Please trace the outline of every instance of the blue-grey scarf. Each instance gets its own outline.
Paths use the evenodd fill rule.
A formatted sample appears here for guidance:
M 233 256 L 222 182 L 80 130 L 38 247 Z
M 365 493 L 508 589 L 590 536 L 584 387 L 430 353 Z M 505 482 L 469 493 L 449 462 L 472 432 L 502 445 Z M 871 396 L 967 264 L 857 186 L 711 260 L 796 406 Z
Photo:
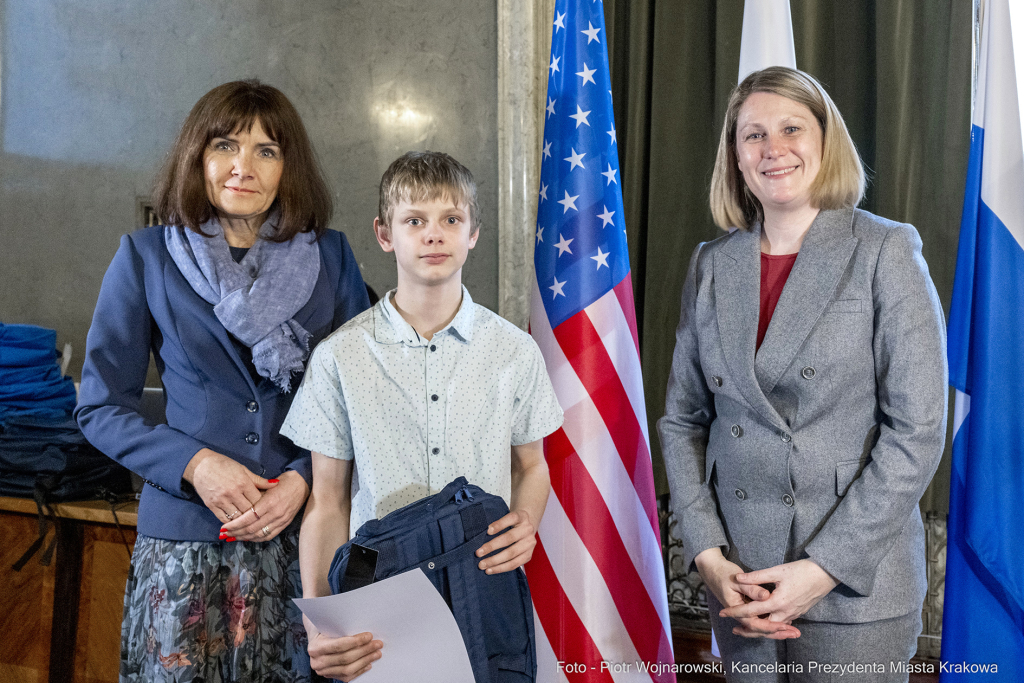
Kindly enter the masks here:
M 261 238 L 273 234 L 278 216 L 272 215 L 259 230 L 261 236 L 238 264 L 233 259 L 219 222 L 215 217 L 200 227 L 207 237 L 177 226 L 165 226 L 165 238 L 168 250 L 177 267 L 199 296 L 214 306 L 214 313 L 227 331 L 252 350 L 253 362 L 258 373 L 274 382 L 282 392 L 290 391 L 292 374 L 303 371 L 303 362 L 308 357 L 310 334 L 292 318 L 309 300 L 318 277 L 320 265 L 319 251 L 314 234 L 302 232 L 289 241 L 278 243 Z

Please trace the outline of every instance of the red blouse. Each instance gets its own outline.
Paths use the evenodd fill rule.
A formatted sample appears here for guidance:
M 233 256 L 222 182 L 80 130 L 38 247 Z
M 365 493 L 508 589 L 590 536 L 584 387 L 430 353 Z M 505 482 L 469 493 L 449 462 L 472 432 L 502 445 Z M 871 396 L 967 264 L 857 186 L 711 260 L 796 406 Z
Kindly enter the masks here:
M 770 255 L 761 253 L 761 264 L 760 309 L 756 346 L 757 350 L 761 346 L 782 291 L 795 262 L 798 254 L 778 255 Z

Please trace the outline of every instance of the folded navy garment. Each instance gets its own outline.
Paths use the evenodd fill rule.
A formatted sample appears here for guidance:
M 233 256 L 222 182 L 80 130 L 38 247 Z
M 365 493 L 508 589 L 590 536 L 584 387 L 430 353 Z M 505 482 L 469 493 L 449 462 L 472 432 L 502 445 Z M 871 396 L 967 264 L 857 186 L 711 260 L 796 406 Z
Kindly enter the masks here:
M 131 485 L 128 471 L 102 454 L 88 443 L 74 420 L 68 415 L 56 418 L 19 414 L 0 419 L 0 496 L 36 497 L 40 504 L 60 501 L 98 498 L 107 493 L 115 494 L 129 491 Z

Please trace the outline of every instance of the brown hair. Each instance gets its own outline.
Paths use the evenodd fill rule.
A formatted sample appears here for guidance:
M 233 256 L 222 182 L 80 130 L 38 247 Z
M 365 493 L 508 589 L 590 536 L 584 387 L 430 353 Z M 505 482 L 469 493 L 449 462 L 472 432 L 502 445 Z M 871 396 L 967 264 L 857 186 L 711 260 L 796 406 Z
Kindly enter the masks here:
M 201 234 L 201 225 L 214 215 L 214 209 L 207 196 L 203 165 L 203 154 L 211 139 L 250 129 L 258 120 L 268 136 L 280 146 L 284 164 L 276 198 L 271 208 L 280 208 L 280 220 L 273 241 L 285 242 L 301 232 L 315 232 L 318 237 L 327 229 L 333 209 L 331 194 L 298 112 L 280 90 L 255 80 L 227 82 L 206 93 L 195 105 L 184 122 L 156 183 L 154 194 L 155 211 L 163 222 L 182 226 Z
M 798 70 L 775 66 L 751 73 L 733 91 L 730 97 L 720 138 L 710 191 L 710 206 L 715 223 L 724 230 L 734 226 L 745 230 L 764 217 L 762 206 L 746 185 L 738 166 L 736 151 L 736 129 L 739 112 L 748 97 L 755 92 L 765 92 L 779 95 L 804 105 L 811 111 L 821 128 L 823 135 L 821 167 L 811 187 L 811 205 L 820 209 L 853 208 L 863 199 L 866 182 L 863 164 L 837 107 L 819 82 L 807 73 Z
M 479 229 L 476 185 L 471 172 L 447 153 L 426 151 L 422 152 L 410 151 L 392 162 L 382 177 L 380 185 L 378 218 L 386 237 L 391 235 L 391 221 L 395 207 L 400 201 L 415 202 L 448 197 L 458 204 L 468 204 L 472 235 Z

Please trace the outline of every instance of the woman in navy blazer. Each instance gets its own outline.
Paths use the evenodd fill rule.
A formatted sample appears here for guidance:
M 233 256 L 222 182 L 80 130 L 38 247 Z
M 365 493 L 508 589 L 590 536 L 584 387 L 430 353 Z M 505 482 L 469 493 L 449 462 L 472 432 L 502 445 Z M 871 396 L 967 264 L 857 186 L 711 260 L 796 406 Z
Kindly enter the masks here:
M 947 394 L 943 316 L 914 228 L 855 209 L 865 191 L 862 165 L 837 108 L 818 82 L 803 72 L 776 66 L 751 74 L 734 90 L 726 113 L 710 195 L 717 224 L 739 228 L 696 249 L 686 278 L 664 417 L 658 423 L 686 564 L 696 566 L 706 584 L 709 612 L 730 681 L 907 681 L 907 661 L 915 654 L 925 588 L 924 530 L 917 504 L 938 464 L 943 449 Z
M 125 235 L 104 278 L 90 331 L 76 416 L 89 442 L 145 479 L 139 510 L 138 537 L 126 592 L 120 680 L 308 681 L 309 667 L 302 622 L 290 599 L 301 595 L 297 559 L 298 515 L 310 491 L 310 454 L 278 434 L 309 352 L 317 342 L 370 304 L 358 266 L 343 234 L 327 230 L 331 209 L 330 195 L 297 111 L 277 89 L 252 81 L 228 83 L 205 94 L 186 119 L 156 188 L 157 212 L 168 224 Z M 152 352 L 166 396 L 166 424 L 153 424 L 140 415 L 140 402 Z

